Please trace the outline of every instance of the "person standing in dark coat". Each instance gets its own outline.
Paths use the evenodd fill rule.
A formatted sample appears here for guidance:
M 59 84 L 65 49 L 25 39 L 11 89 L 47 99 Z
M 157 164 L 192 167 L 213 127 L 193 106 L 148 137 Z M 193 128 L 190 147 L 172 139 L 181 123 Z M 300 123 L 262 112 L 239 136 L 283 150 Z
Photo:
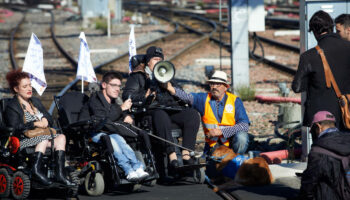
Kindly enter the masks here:
M 149 95 L 155 95 L 154 101 L 159 105 L 180 108 L 176 110 L 155 109 L 149 112 L 151 113 L 153 126 L 157 135 L 171 142 L 174 142 L 171 132 L 171 124 L 172 122 L 178 125 L 182 130 L 183 136 L 183 140 L 182 142 L 183 146 L 189 149 L 194 149 L 197 133 L 199 128 L 200 118 L 198 112 L 192 108 L 184 107 L 184 102 L 170 94 L 167 90 L 159 86 L 154 77 L 152 78 L 153 69 L 156 63 L 163 60 L 164 56 L 161 48 L 153 46 L 147 49 L 146 53 L 145 62 L 148 67 L 144 70 L 133 71 L 127 81 L 122 96 L 123 100 L 131 98 L 134 104 L 138 102 L 144 103 Z M 168 154 L 171 167 L 175 168 L 179 166 L 174 146 L 166 143 L 162 143 L 166 149 L 166 153 Z M 194 160 L 190 156 L 189 151 L 185 150 L 182 150 L 182 159 L 185 165 L 194 163 Z M 174 80 L 170 81 L 173 85 L 177 85 Z
M 335 126 L 336 119 L 335 119 L 334 115 L 327 111 L 320 111 L 315 114 L 312 122 L 311 131 L 314 144 L 312 146 L 308 159 L 307 169 L 302 173 L 301 186 L 298 199 L 307 200 L 307 199 L 328 200 L 339 200 L 344 199 L 342 190 L 350 191 L 350 189 L 346 182 L 342 165 L 342 161 L 329 155 L 315 151 L 316 147 L 320 147 L 341 156 L 350 156 L 350 134 L 348 133 L 340 132 Z M 340 187 L 343 182 L 344 188 Z
M 320 110 L 327 110 L 335 115 L 337 122 L 336 126 L 341 130 L 345 129 L 341 119 L 341 112 L 337 97 L 333 88 L 327 88 L 325 78 L 325 74 L 321 58 L 316 49 L 313 48 L 301 54 L 298 68 L 292 84 L 293 91 L 297 93 L 302 92 L 306 92 L 305 112 L 304 114 L 303 125 L 310 127 L 313 115 Z M 350 93 L 350 42 L 341 39 L 339 35 L 333 33 L 333 21 L 329 14 L 323 11 L 317 11 L 310 20 L 309 28 L 313 33 L 321 49 L 323 50 L 332 72 L 342 94 Z

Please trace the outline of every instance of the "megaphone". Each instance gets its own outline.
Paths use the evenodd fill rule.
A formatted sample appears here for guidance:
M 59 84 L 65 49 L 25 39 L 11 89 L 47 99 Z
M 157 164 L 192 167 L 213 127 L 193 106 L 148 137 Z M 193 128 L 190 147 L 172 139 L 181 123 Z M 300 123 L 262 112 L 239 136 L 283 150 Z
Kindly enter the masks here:
M 173 64 L 171 62 L 167 61 L 160 61 L 156 63 L 153 70 L 153 75 L 157 81 L 162 83 L 166 83 L 173 79 L 173 78 L 175 75 L 175 68 Z

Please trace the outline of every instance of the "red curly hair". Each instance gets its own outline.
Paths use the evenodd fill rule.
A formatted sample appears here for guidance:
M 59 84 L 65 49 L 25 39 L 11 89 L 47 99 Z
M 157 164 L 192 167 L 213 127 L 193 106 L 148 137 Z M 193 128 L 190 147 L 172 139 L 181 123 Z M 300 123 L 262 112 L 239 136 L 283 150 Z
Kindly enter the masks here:
M 7 73 L 6 78 L 10 89 L 12 93 L 16 93 L 14 89 L 14 88 L 18 86 L 21 80 L 25 78 L 30 78 L 29 74 L 25 72 L 22 72 L 22 69 L 16 69 L 18 70 L 13 70 Z

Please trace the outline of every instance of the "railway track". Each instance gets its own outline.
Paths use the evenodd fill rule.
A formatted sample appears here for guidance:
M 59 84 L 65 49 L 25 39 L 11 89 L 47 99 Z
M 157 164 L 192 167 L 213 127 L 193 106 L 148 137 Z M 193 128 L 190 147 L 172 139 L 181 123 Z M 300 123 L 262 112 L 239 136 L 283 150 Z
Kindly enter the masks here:
M 189 51 L 198 46 L 203 42 L 207 40 L 209 36 L 216 28 L 215 24 L 208 20 L 201 21 L 196 17 L 190 20 L 193 16 L 182 16 L 177 20 L 182 21 L 186 18 L 186 23 L 188 24 L 173 21 L 163 15 L 157 15 L 155 16 L 174 24 L 175 28 L 173 32 L 169 33 L 163 37 L 159 39 L 150 42 L 142 46 L 138 47 L 138 52 L 144 53 L 148 47 L 153 46 L 160 46 L 162 47 L 167 60 L 174 62 Z M 128 58 L 129 54 L 126 52 L 111 60 L 105 62 L 94 67 L 96 73 L 100 76 L 105 72 L 110 70 L 122 72 L 127 77 L 128 62 L 129 64 Z M 74 87 L 77 87 L 81 82 L 77 80 L 73 80 L 62 89 L 57 95 L 61 96 Z M 54 103 L 52 103 L 49 110 L 50 113 L 53 113 L 55 107 Z M 192 27 L 195 25 L 200 27 L 203 29 L 198 29 L 198 27 Z M 198 22 L 202 23 L 202 26 L 197 24 Z
M 16 69 L 23 66 L 24 58 L 26 54 L 31 34 L 31 33 L 35 33 L 41 42 L 43 50 L 44 68 L 47 84 L 48 86 L 41 99 L 46 108 L 53 99 L 53 95 L 57 92 L 69 82 L 75 74 L 76 65 L 71 61 L 67 55 L 62 54 L 57 43 L 54 30 L 55 20 L 54 13 L 51 11 L 47 11 L 36 9 L 31 9 L 25 12 L 25 20 L 22 20 L 15 29 L 11 32 L 10 50 L 10 54 L 13 69 Z M 23 38 L 25 39 L 15 40 L 15 38 Z M 54 73 L 59 71 L 61 73 Z
M 174 33 L 170 33 L 160 39 L 151 42 L 138 48 L 138 52 L 144 52 L 150 46 L 154 45 L 163 47 L 165 54 L 169 56 L 169 57 L 165 59 L 176 62 L 176 59 L 187 53 L 191 49 L 210 39 L 219 44 L 220 44 L 219 40 L 213 36 L 217 27 L 215 23 L 210 20 L 198 16 L 185 13 L 178 12 L 173 14 L 174 20 L 172 23 L 177 24 L 174 26 L 181 26 Z M 59 66 L 66 66 L 58 68 L 57 65 L 52 65 L 45 63 L 45 71 L 49 72 L 48 75 L 48 86 L 46 94 L 44 96 L 43 101 L 45 101 L 45 105 L 48 106 L 52 100 L 52 95 L 61 95 L 70 89 L 79 87 L 79 81 L 74 80 L 75 78 L 75 74 L 76 60 L 71 57 L 69 53 L 65 53 L 64 49 L 60 46 L 57 40 L 50 39 L 51 43 L 53 40 L 55 44 L 65 57 L 62 60 L 63 64 Z M 127 71 L 126 71 L 128 63 L 128 53 L 124 53 L 124 54 L 96 66 L 95 67 L 96 72 L 100 74 L 109 70 L 115 70 L 123 72 L 126 76 Z M 291 74 L 295 73 L 288 66 L 286 67 L 280 64 L 264 59 L 263 61 L 268 64 L 276 67 Z M 58 52 L 48 52 L 48 54 L 44 55 L 44 59 L 53 55 L 57 56 Z M 51 36 L 55 37 L 54 28 L 54 23 L 50 28 L 46 28 L 46 30 L 51 30 Z M 221 43 L 222 46 L 229 50 L 231 46 L 227 43 Z M 53 112 L 54 106 L 51 102 L 50 110 L 51 114 Z M 158 14 L 157 17 L 167 19 L 167 17 Z M 46 39 L 43 43 L 44 54 L 45 52 L 45 47 Z M 66 80 L 59 83 L 56 79 L 60 76 L 59 80 Z M 166 14 L 170 10 L 162 9 Z M 44 35 L 43 39 L 49 37 Z M 59 91 L 59 88 L 64 88 L 63 90 Z M 55 21 L 53 16 L 51 21 Z M 204 21 L 206 25 L 202 26 Z M 205 27 L 203 30 L 198 29 Z M 52 44 L 47 46 L 53 46 Z M 256 57 L 260 57 L 257 54 Z M 66 65 L 69 63 L 70 66 Z

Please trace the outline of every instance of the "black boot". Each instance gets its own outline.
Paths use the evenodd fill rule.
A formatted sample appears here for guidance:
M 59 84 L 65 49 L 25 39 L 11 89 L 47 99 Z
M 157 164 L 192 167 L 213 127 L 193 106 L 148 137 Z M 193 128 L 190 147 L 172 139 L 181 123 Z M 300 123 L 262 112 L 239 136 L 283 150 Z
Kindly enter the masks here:
M 56 167 L 56 171 L 55 169 L 56 174 L 56 178 L 57 182 L 63 183 L 64 184 L 68 186 L 75 186 L 76 184 L 70 181 L 66 178 L 64 169 L 65 159 L 65 151 L 59 150 L 60 151 L 55 151 Z
M 52 184 L 52 180 L 51 182 L 44 174 L 41 170 L 42 163 L 42 159 L 43 153 L 41 152 L 35 152 L 34 154 L 32 170 L 32 175 L 33 179 L 37 180 L 38 181 L 42 184 L 47 186 Z

